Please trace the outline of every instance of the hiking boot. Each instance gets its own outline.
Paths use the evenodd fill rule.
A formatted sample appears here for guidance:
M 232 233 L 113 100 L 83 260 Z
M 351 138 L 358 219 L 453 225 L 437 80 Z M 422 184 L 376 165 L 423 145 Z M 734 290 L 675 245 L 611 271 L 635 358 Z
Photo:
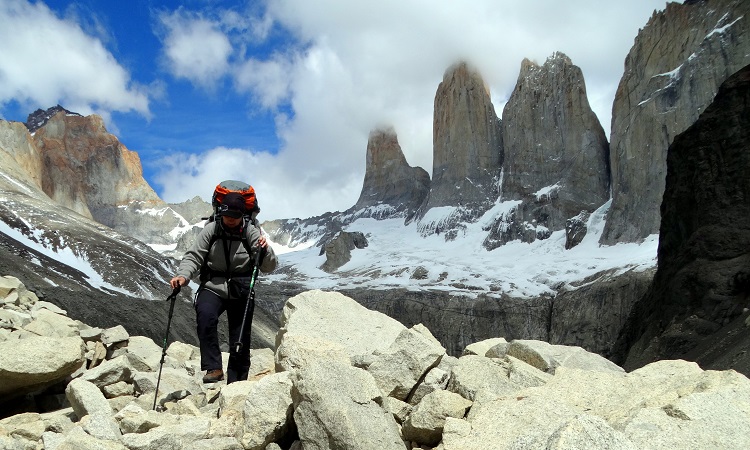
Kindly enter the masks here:
M 211 370 L 207 371 L 207 372 L 203 378 L 203 383 L 214 383 L 223 380 L 224 376 L 223 370 L 219 369 L 213 369 L 215 370 Z

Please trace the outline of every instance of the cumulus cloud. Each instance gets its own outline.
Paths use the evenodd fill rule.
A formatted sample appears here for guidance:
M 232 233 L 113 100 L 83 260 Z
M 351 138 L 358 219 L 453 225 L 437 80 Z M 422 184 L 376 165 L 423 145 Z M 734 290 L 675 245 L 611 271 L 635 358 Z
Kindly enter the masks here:
M 107 117 L 112 111 L 135 112 L 149 118 L 149 88 L 132 81 L 130 75 L 104 46 L 99 38 L 86 33 L 76 22 L 60 19 L 41 2 L 33 4 L 20 0 L 5 0 L 0 3 L 0 42 L 4 43 L 0 54 L 0 105 L 14 100 L 29 110 L 40 107 L 47 107 L 60 103 L 73 110 L 85 114 L 97 112 Z
M 162 197 L 168 201 L 178 202 L 198 196 L 209 202 L 214 186 L 225 180 L 240 180 L 251 183 L 256 190 L 261 211 L 260 220 L 297 217 L 304 218 L 321 213 L 321 206 L 325 207 L 337 203 L 337 198 L 353 190 L 359 191 L 361 187 L 361 180 L 351 177 L 342 177 L 333 188 L 329 185 L 294 181 L 283 165 L 278 164 L 276 157 L 266 152 L 255 152 L 244 149 L 217 147 L 198 155 L 175 153 L 160 162 L 164 168 L 156 178 L 156 183 L 163 187 Z
M 201 17 L 199 14 L 190 13 L 180 9 L 171 13 L 164 13 L 160 15 L 160 20 L 167 30 L 163 40 L 165 60 L 165 64 L 168 71 L 178 78 L 184 78 L 200 86 L 207 88 L 211 87 L 229 71 L 229 59 L 232 53 L 233 49 L 228 37 L 221 29 L 219 22 Z

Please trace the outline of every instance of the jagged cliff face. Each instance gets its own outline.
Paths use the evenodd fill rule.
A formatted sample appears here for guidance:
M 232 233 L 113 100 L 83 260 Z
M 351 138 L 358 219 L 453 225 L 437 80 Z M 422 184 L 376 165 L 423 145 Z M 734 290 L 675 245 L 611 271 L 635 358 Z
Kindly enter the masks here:
M 543 228 L 546 232 L 564 229 L 566 220 L 584 211 L 591 213 L 609 199 L 609 180 L 608 145 L 604 131 L 588 102 L 583 74 L 565 54 L 555 53 L 541 67 L 528 60 L 523 61 L 516 86 L 503 112 L 503 140 L 504 150 L 502 200 L 522 200 L 510 227 L 502 227 L 504 232 L 490 237 L 487 244 L 492 247 L 513 239 L 532 240 L 545 234 L 523 232 L 530 227 Z
M 546 188 L 558 191 L 559 207 L 563 217 L 569 218 L 583 210 L 592 211 L 608 200 L 609 190 L 608 144 L 602 127 L 589 105 L 582 71 L 563 53 L 555 53 L 541 67 L 527 60 L 523 61 L 516 86 L 503 112 L 503 133 L 505 154 L 502 199 L 513 200 L 536 196 L 539 191 Z
M 714 98 L 719 86 L 725 79 L 750 62 L 750 2 L 743 0 L 712 0 L 682 4 L 668 3 L 665 11 L 654 14 L 637 38 L 625 62 L 625 71 L 617 92 L 613 108 L 611 139 L 612 189 L 614 197 L 601 243 L 633 242 L 659 231 L 659 206 L 664 192 L 667 150 L 674 137 L 693 123 Z
M 501 123 L 491 102 L 489 91 L 479 74 L 471 69 L 463 62 L 448 69 L 437 90 L 434 105 L 433 140 L 433 168 L 431 189 L 427 200 L 422 208 L 422 215 L 431 208 L 445 206 L 461 206 L 471 210 L 474 216 L 481 215 L 498 197 L 498 184 L 502 157 L 502 144 Z
M 750 215 L 750 130 L 750 65 L 724 82 L 714 101 L 688 130 L 676 137 L 668 152 L 666 186 L 662 208 L 657 271 L 649 293 L 638 303 L 621 338 L 620 357 L 629 346 L 628 367 L 636 367 L 656 359 L 683 357 L 685 353 L 707 342 L 728 346 L 729 339 L 719 339 L 715 333 L 738 317 L 750 304 L 750 225 L 747 220 Z M 736 354 L 731 364 L 741 360 L 748 364 L 750 356 L 743 351 Z
M 126 148 L 112 135 L 107 132 L 101 118 L 94 115 L 86 117 L 74 116 L 58 113 L 34 134 L 33 139 L 43 158 L 44 173 L 43 188 L 51 198 L 66 207 L 108 226 L 113 226 L 116 221 L 116 207 L 126 205 L 133 200 L 147 202 L 157 207 L 164 204 L 142 178 L 142 169 L 138 155 Z
M 370 134 L 367 147 L 365 178 L 360 196 L 354 207 L 355 210 L 369 208 L 380 217 L 391 217 L 397 214 L 412 214 L 425 198 L 429 191 L 430 183 L 429 174 L 423 169 L 419 167 L 413 167 L 408 164 L 400 146 L 394 129 L 374 129 Z
M 160 199 L 143 178 L 139 156 L 121 144 L 116 137 L 108 133 L 101 118 L 95 115 L 84 117 L 57 106 L 45 111 L 40 110 L 30 115 L 28 123 L 0 121 L 0 164 L 4 171 L 26 190 L 42 192 L 62 206 L 146 243 L 165 244 L 171 243 L 181 231 L 188 227 L 188 222 Z

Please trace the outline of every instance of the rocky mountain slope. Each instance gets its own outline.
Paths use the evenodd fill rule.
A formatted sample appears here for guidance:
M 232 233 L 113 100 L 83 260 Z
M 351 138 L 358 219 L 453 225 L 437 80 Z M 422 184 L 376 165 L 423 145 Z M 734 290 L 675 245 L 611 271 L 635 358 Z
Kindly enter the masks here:
M 148 244 L 171 244 L 192 224 L 159 198 L 143 178 L 138 154 L 129 150 L 113 135 L 107 132 L 101 118 L 95 115 L 84 117 L 58 106 L 30 114 L 25 128 L 0 120 L 0 147 L 3 151 L 3 168 L 12 166 L 18 171 L 16 179 L 28 180 L 59 205 Z M 210 213 L 210 206 L 205 205 L 204 215 Z
M 161 339 L 167 316 L 163 301 L 170 292 L 167 282 L 175 272 L 175 260 L 155 251 L 143 242 L 83 215 L 50 198 L 39 182 L 55 168 L 44 168 L 47 160 L 42 155 L 50 149 L 49 145 L 39 147 L 34 139 L 41 134 L 48 140 L 55 133 L 47 132 L 46 127 L 67 127 L 65 111 L 56 111 L 32 136 L 23 124 L 0 120 L 0 269 L 21 279 L 26 286 L 42 298 L 49 298 L 77 318 L 96 326 L 109 327 L 124 323 L 130 331 L 155 339 Z M 177 308 L 173 327 L 175 335 L 184 342 L 195 343 L 195 321 L 188 290 L 184 295 L 182 307 Z M 277 305 L 260 309 L 256 319 L 258 333 L 255 337 L 257 345 L 268 345 L 269 335 L 259 331 L 278 328 Z M 58 179 L 54 192 L 76 192 L 81 195 L 89 188 L 99 192 L 98 183 L 113 184 L 86 176 L 86 166 L 77 166 L 85 182 L 71 184 Z M 136 212 L 142 230 L 149 230 L 147 234 L 157 233 L 165 224 L 154 216 L 144 216 L 142 212 Z M 98 142 L 99 138 L 84 138 L 81 144 L 73 136 L 67 136 L 69 146 L 78 148 L 82 159 L 88 158 L 86 151 L 95 152 L 99 147 L 86 147 L 93 141 Z M 85 129 L 100 119 L 89 117 L 87 123 L 76 122 Z M 141 180 L 136 186 L 148 186 L 139 172 L 130 175 Z M 114 177 L 105 177 L 102 167 L 93 170 L 106 180 Z M 263 297 L 272 305 L 277 296 L 270 295 Z M 111 209 L 117 209 L 117 204 L 110 197 Z M 64 167 L 76 159 L 69 155 Z M 206 202 L 194 202 L 202 210 Z M 138 189 L 124 196 L 137 195 Z M 190 205 L 186 202 L 183 210 L 190 210 Z M 75 120 L 84 120 L 80 116 L 72 115 Z M 270 308 L 274 315 L 265 313 Z M 116 155 L 108 154 L 117 161 Z
M 100 330 L 72 320 L 62 311 L 37 299 L 15 280 L 1 277 L 0 314 L 14 318 L 14 324 L 1 330 L 7 340 L 0 342 L 0 397 L 8 398 L 9 391 L 28 392 L 27 402 L 8 402 L 0 423 L 0 444 L 5 448 L 218 449 L 280 450 L 321 449 L 499 449 L 704 448 L 745 449 L 750 443 L 744 431 L 750 423 L 750 379 L 733 371 L 702 371 L 696 364 L 683 361 L 660 361 L 629 373 L 600 356 L 576 347 L 555 346 L 539 341 L 496 338 L 469 344 L 459 358 L 451 357 L 423 324 L 408 328 L 387 316 L 368 310 L 340 293 L 309 291 L 289 299 L 284 308 L 282 325 L 273 347 L 252 352 L 253 364 L 248 382 L 201 384 L 197 348 L 180 342 L 165 343 L 163 349 L 146 337 L 129 335 L 121 326 Z
M 603 129 L 588 103 L 583 74 L 565 54 L 555 53 L 540 66 L 528 60 L 523 61 L 516 86 L 503 111 L 504 172 L 501 198 L 505 200 L 522 200 L 512 222 L 497 222 L 485 244 L 489 248 L 519 239 L 529 242 L 537 238 L 548 238 L 549 232 L 564 229 L 567 220 L 583 212 L 592 213 L 609 199 L 609 176 L 608 143 Z

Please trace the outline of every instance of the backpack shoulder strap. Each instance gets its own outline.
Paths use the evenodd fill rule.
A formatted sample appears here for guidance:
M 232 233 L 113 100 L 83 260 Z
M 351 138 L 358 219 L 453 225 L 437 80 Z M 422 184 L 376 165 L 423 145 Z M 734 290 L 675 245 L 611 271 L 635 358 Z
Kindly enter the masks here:
M 212 272 L 208 265 L 208 257 L 214 244 L 220 237 L 221 231 L 219 222 L 215 222 L 214 231 L 209 241 L 209 242 L 205 258 L 203 259 L 200 271 L 200 284 L 197 291 L 199 291 L 203 288 L 207 281 L 209 281 L 212 277 Z

